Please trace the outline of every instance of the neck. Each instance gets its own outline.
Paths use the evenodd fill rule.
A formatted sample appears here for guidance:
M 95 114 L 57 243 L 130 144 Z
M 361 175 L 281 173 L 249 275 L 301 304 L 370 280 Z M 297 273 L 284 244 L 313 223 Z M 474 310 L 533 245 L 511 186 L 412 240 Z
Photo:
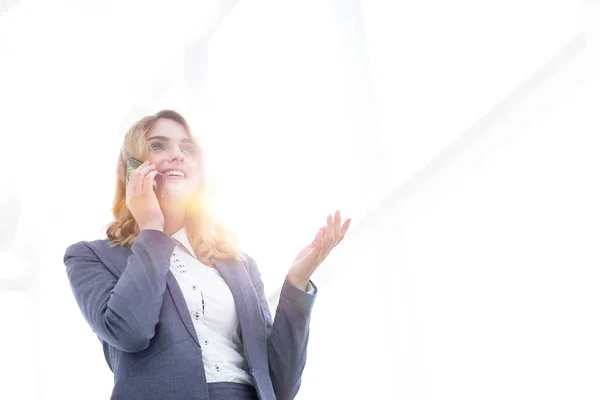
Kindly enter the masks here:
M 185 205 L 180 202 L 174 202 L 166 200 L 161 202 L 161 208 L 164 218 L 164 227 L 163 232 L 170 236 L 177 232 L 185 226 Z

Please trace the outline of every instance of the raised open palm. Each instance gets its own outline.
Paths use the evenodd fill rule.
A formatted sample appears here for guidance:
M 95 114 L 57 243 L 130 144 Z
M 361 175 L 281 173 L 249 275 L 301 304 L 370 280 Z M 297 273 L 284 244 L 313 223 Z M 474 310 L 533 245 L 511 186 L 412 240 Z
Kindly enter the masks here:
M 333 217 L 329 214 L 326 225 L 320 228 L 313 241 L 299 252 L 290 269 L 288 276 L 293 279 L 301 286 L 307 284 L 312 274 L 328 255 L 335 246 L 340 243 L 343 239 L 350 225 L 351 219 L 346 219 L 342 225 L 341 220 L 341 216 L 340 211 L 336 211 Z

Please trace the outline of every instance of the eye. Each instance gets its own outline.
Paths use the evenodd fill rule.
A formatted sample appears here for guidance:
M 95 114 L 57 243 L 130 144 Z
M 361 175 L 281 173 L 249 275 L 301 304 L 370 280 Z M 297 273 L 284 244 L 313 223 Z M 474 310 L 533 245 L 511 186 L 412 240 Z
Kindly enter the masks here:
M 180 150 L 183 152 L 191 155 L 195 155 L 197 152 L 197 148 L 196 150 L 195 146 L 185 146 Z
M 164 150 L 164 146 L 161 143 L 157 142 L 153 142 L 155 143 L 151 143 L 150 146 L 152 150 Z

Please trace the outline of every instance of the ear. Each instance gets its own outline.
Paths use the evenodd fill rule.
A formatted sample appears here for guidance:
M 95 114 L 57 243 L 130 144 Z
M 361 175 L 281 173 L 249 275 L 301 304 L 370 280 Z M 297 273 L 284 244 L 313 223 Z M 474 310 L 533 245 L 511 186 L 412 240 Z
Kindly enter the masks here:
M 117 171 L 120 181 L 125 182 L 125 166 L 121 159 L 118 162 Z

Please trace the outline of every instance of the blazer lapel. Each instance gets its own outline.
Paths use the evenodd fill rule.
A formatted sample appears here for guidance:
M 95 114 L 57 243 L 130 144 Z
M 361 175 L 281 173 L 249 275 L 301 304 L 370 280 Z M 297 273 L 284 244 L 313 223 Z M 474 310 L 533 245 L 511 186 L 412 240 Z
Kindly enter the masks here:
M 266 332 L 257 328 L 255 323 L 261 314 L 260 305 L 250 278 L 244 266 L 239 262 L 214 260 L 217 269 L 231 290 L 236 308 L 240 325 L 244 347 L 248 352 L 248 357 L 253 357 L 257 356 L 254 352 L 255 346 L 252 345 L 253 341 L 266 340 Z
M 240 326 L 243 349 L 250 372 L 258 392 L 264 394 L 269 398 L 275 398 L 272 382 L 268 378 L 269 364 L 268 360 L 267 333 L 265 326 L 262 322 L 260 303 L 254 286 L 247 270 L 241 262 L 233 262 L 215 261 L 215 265 L 221 275 L 228 285 L 234 298 Z
M 184 298 L 180 288 L 173 274 L 172 274 L 170 270 L 167 274 L 166 279 L 167 288 L 173 300 L 177 310 L 186 328 L 196 343 L 200 346 L 200 345 L 195 328 L 194 328 L 192 320 Z

